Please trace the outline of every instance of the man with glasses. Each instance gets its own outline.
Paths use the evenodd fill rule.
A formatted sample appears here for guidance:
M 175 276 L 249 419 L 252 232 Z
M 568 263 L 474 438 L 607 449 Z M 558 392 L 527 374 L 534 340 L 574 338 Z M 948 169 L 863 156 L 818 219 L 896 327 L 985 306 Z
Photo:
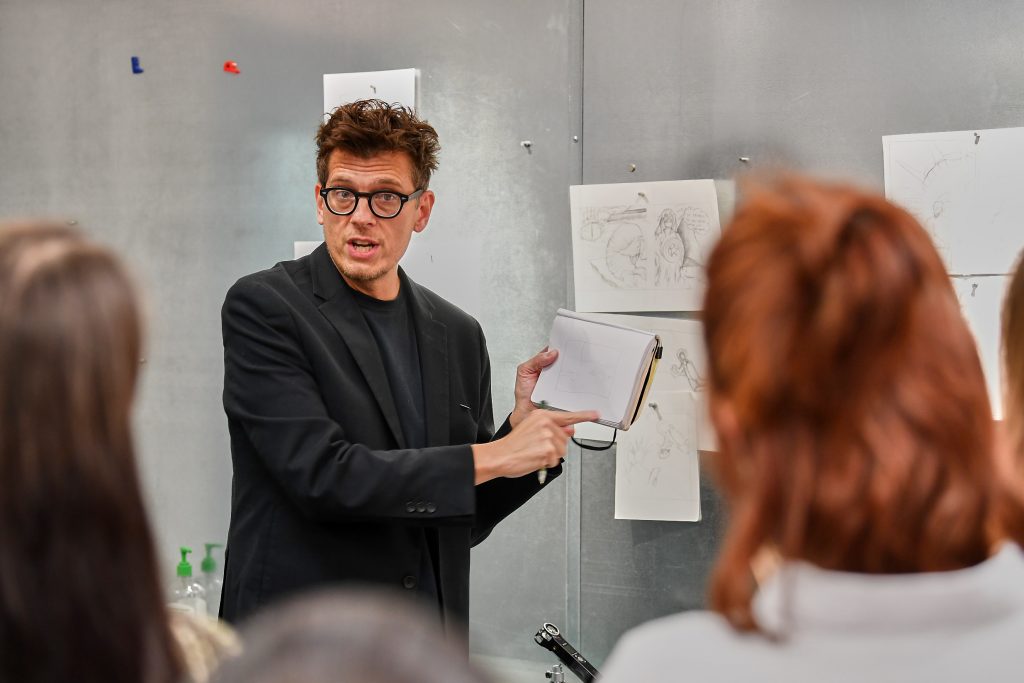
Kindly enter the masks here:
M 310 255 L 240 279 L 229 291 L 222 311 L 225 354 L 224 406 L 228 417 L 233 466 L 232 506 L 221 614 L 233 622 L 283 595 L 318 585 L 350 581 L 380 583 L 415 593 L 440 607 L 446 626 L 460 629 L 468 620 L 469 548 L 542 487 L 537 476 L 524 476 L 545 468 L 556 476 L 573 423 L 595 419 L 595 413 L 557 413 L 534 409 L 529 399 L 541 369 L 555 360 L 555 352 L 543 352 L 518 366 L 514 410 L 495 435 L 493 431 L 489 360 L 482 330 L 472 317 L 410 279 L 398 265 L 414 233 L 425 230 L 435 198 L 428 186 L 439 148 L 435 129 L 405 108 L 370 99 L 339 107 L 320 128 L 317 137 L 317 213 L 326 241 Z

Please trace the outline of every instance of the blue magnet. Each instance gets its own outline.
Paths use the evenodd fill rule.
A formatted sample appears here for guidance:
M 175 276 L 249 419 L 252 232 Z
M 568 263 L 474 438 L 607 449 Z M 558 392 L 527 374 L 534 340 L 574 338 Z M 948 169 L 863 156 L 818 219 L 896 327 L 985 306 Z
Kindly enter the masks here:
M 132 70 L 133 74 L 140 74 L 144 71 L 140 65 L 139 58 L 136 56 L 132 56 L 131 59 Z

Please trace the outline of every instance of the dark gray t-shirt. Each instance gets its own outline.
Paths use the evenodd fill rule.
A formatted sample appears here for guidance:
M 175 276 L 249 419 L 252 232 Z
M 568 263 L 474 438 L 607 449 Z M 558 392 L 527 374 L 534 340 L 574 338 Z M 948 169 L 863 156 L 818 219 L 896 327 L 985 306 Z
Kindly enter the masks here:
M 407 293 L 403 287 L 395 300 L 382 301 L 353 290 L 360 309 L 373 335 L 382 358 L 407 448 L 424 448 L 427 444 L 423 386 L 417 341 Z M 441 605 L 440 592 L 437 585 L 438 565 L 438 538 L 436 528 L 426 528 L 426 546 L 418 577 L 418 591 Z

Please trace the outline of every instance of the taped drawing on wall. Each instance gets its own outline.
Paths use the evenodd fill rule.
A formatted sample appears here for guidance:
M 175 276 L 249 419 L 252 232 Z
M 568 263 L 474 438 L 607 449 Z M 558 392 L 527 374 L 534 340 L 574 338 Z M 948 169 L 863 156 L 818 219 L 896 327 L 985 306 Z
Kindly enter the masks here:
M 582 312 L 609 311 L 670 311 L 699 310 L 704 290 L 704 267 L 711 248 L 720 235 L 717 198 L 712 180 L 693 180 L 626 184 L 573 186 L 569 189 L 572 208 L 574 271 L 576 310 Z
M 883 136 L 883 149 L 886 196 L 912 213 L 930 233 L 951 275 L 1009 274 L 1015 256 L 1024 246 L 1024 194 L 1020 189 L 1024 180 L 1024 128 Z
M 699 521 L 700 515 L 699 468 L 697 448 L 696 399 L 690 392 L 653 392 L 648 397 L 648 407 L 630 430 L 619 434 L 616 454 L 615 518 L 675 521 Z

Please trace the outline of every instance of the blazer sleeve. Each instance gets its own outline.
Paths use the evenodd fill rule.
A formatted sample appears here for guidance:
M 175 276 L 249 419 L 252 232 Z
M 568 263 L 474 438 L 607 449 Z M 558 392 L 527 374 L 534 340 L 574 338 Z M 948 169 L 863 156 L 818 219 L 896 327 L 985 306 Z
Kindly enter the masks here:
M 497 524 L 520 507 L 543 488 L 534 472 L 517 478 L 497 478 L 476 486 L 476 517 L 473 524 L 471 541 L 474 546 L 486 539 Z M 501 438 L 512 430 L 508 417 L 497 432 L 493 433 L 493 412 L 491 398 L 491 378 L 489 356 L 484 338 L 481 332 L 481 365 L 484 369 L 482 373 L 480 395 L 485 397 L 483 413 L 478 434 L 478 442 L 482 443 Z M 563 471 L 560 465 L 555 468 L 549 468 L 546 486 Z
M 329 523 L 356 519 L 400 521 L 432 525 L 471 524 L 475 514 L 474 471 L 470 445 L 382 451 L 349 441 L 341 424 L 329 415 L 310 364 L 301 347 L 293 308 L 281 295 L 261 281 L 243 278 L 229 290 L 222 311 L 225 372 L 223 403 L 230 422 L 243 431 L 252 456 L 261 464 L 298 510 L 310 519 Z M 239 465 L 236 451 L 236 480 Z

